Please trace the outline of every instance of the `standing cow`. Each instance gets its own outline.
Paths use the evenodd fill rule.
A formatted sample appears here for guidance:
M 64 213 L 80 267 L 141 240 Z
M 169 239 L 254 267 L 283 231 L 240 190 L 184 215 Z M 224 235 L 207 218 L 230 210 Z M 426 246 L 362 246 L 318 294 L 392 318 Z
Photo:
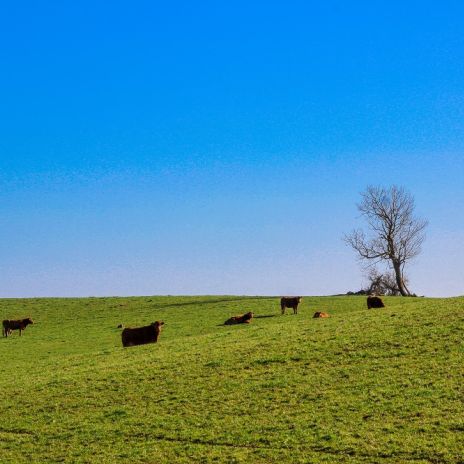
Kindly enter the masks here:
M 2 333 L 4 337 L 6 337 L 11 334 L 12 330 L 19 330 L 19 335 L 21 336 L 22 331 L 30 324 L 34 324 L 31 318 L 24 318 L 26 319 L 16 320 L 3 320 L 3 326 Z
M 126 347 L 145 344 L 150 343 L 156 343 L 159 337 L 161 330 L 162 326 L 164 325 L 164 321 L 156 321 L 147 326 L 136 328 L 126 328 L 121 332 L 122 342 L 123 346 Z
M 282 314 L 285 314 L 285 309 L 288 308 L 292 308 L 294 314 L 297 314 L 298 308 L 299 303 L 301 302 L 302 298 L 301 296 L 297 297 L 282 297 L 280 302 L 281 306 L 281 310 Z

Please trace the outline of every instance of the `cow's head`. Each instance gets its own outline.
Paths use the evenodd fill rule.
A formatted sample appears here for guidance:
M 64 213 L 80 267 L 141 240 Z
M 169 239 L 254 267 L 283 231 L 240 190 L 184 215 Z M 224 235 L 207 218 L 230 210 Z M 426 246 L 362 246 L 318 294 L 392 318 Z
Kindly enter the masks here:
M 26 325 L 33 324 L 33 322 L 31 318 L 27 318 L 23 320 L 24 324 Z

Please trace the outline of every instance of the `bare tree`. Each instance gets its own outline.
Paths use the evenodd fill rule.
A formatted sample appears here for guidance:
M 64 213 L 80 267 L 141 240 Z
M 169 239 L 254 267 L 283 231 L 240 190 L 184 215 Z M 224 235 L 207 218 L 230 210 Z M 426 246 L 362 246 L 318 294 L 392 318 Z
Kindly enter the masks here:
M 360 260 L 366 261 L 371 265 L 386 260 L 394 273 L 397 288 L 402 296 L 412 295 L 406 285 L 404 270 L 406 264 L 420 253 L 422 244 L 425 238 L 424 231 L 427 225 L 427 221 L 414 216 L 414 199 L 411 194 L 406 191 L 401 187 L 393 186 L 386 188 L 369 186 L 361 195 L 363 200 L 356 206 L 366 220 L 369 230 L 369 236 L 359 229 L 355 230 L 344 237 L 345 241 L 356 251 Z
M 396 296 L 401 294 L 397 285 L 396 278 L 394 272 L 390 271 L 381 272 L 375 267 L 369 267 L 366 277 L 368 282 L 368 287 L 364 291 L 365 294 L 388 295 L 392 296 Z M 403 274 L 403 281 L 406 286 L 408 282 L 405 276 Z

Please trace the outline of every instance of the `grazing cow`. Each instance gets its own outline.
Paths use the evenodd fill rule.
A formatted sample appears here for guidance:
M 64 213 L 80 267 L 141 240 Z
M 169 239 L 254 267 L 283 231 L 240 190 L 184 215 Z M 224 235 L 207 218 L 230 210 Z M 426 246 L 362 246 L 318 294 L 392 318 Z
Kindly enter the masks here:
M 302 299 L 301 295 L 298 297 L 282 297 L 280 302 L 282 314 L 285 314 L 285 309 L 288 308 L 292 308 L 295 315 L 296 313 L 297 315 L 298 306 Z
M 11 334 L 12 330 L 19 330 L 19 335 L 21 336 L 22 331 L 30 324 L 34 324 L 31 318 L 24 318 L 26 319 L 16 320 L 3 320 L 3 329 L 2 333 L 4 337 L 6 337 Z
M 254 315 L 252 311 L 242 315 L 236 316 L 234 316 L 225 321 L 224 325 L 230 325 L 244 323 L 250 323 Z
M 385 307 L 384 303 L 383 303 L 382 299 L 376 296 L 368 296 L 367 299 L 367 305 L 368 309 L 375 308 L 381 308 Z
M 328 318 L 330 317 L 328 313 L 322 312 L 315 312 L 313 318 Z
M 156 321 L 147 326 L 136 328 L 124 328 L 121 334 L 123 347 L 126 347 L 145 344 L 150 343 L 156 343 L 160 334 L 162 326 L 164 325 L 164 321 Z

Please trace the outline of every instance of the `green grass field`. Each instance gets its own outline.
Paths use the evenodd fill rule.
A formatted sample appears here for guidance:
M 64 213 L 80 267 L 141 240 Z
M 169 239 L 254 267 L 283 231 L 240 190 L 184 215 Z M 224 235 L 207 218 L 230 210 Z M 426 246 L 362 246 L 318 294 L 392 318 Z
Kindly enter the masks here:
M 1 366 L 0 385 L 0 463 L 261 463 L 464 463 L 464 298 L 442 299 L 385 297 L 386 309 L 366 310 L 364 297 L 305 297 L 298 315 L 280 315 L 279 298 L 213 297 L 154 297 L 59 299 L 0 299 L 0 317 L 12 319 L 30 316 L 36 321 L 19 337 L 17 331 L 0 341 Z M 122 349 L 118 324 L 143 325 L 157 319 L 166 321 L 158 344 Z M 252 310 L 257 316 L 250 325 L 222 326 L 227 317 Z M 315 311 L 329 311 L 331 319 L 311 319 Z

